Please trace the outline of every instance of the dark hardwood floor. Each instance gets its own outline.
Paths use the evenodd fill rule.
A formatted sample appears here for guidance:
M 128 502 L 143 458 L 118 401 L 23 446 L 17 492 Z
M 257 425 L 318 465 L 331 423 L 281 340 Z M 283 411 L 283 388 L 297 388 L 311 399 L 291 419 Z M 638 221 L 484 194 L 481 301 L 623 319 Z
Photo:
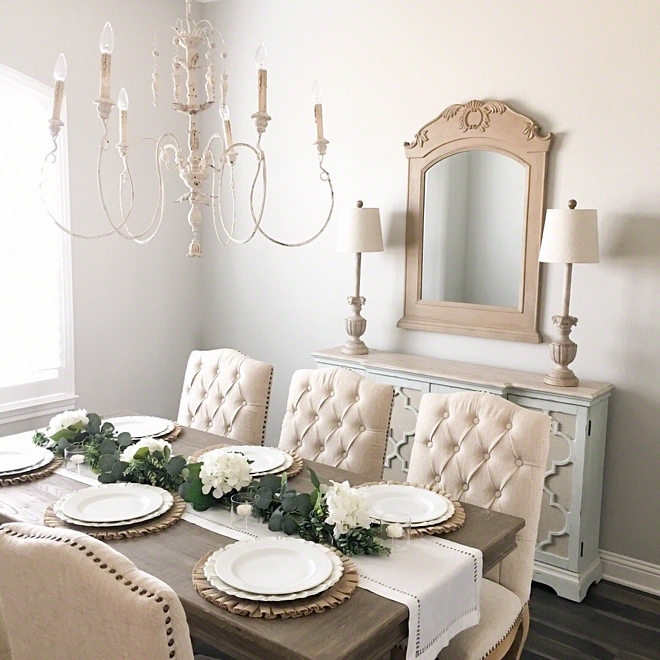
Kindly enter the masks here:
M 577 603 L 558 597 L 550 587 L 533 583 L 530 604 L 531 623 L 529 636 L 520 660 L 660 660 L 660 598 L 609 582 L 602 581 L 591 587 L 584 601 Z

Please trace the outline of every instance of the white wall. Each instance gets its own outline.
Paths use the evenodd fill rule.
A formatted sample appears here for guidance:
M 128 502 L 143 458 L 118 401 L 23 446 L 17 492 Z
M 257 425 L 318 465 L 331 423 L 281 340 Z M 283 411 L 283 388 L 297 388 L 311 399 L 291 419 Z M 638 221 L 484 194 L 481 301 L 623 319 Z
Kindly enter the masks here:
M 653 0 L 587 2 L 539 0 L 427 0 L 221 1 L 204 5 L 204 13 L 223 30 L 230 56 L 230 103 L 236 140 L 253 138 L 249 115 L 256 110 L 254 51 L 263 39 L 269 51 L 269 110 L 273 120 L 263 140 L 269 159 L 269 197 L 265 224 L 285 228 L 287 237 L 297 237 L 322 218 L 322 203 L 312 182 L 314 129 L 310 88 L 316 76 L 323 87 L 326 136 L 330 141 L 326 163 L 336 188 L 336 217 L 326 235 L 308 247 L 288 251 L 258 239 L 243 247 L 210 250 L 205 262 L 205 345 L 235 347 L 275 364 L 274 391 L 268 434 L 270 443 L 277 440 L 289 380 L 294 369 L 314 366 L 310 351 L 343 344 L 346 297 L 353 291 L 353 257 L 333 251 L 337 218 L 359 199 L 382 210 L 387 251 L 364 255 L 362 289 L 368 326 L 364 338 L 368 346 L 545 373 L 550 366 L 547 344 L 532 345 L 396 329 L 403 308 L 404 238 L 407 172 L 402 143 L 448 105 L 473 99 L 501 99 L 556 135 L 550 159 L 547 203 L 559 208 L 575 197 L 581 207 L 599 209 L 603 263 L 574 268 L 571 310 L 580 320 L 572 335 L 580 347 L 574 367 L 579 377 L 615 383 L 617 388 L 611 400 L 604 492 L 601 548 L 660 565 L 657 503 L 660 499 L 660 370 L 658 289 L 660 284 L 660 140 L 655 118 L 660 102 L 659 4 Z M 541 328 L 546 339 L 554 335 L 549 317 L 560 312 L 562 266 L 542 266 Z
M 103 413 L 129 408 L 153 414 L 176 415 L 186 359 L 191 349 L 201 342 L 201 263 L 185 257 L 189 240 L 185 209 L 170 202 L 184 192 L 183 183 L 170 179 L 174 185 L 169 193 L 163 229 L 150 245 L 140 246 L 116 237 L 95 241 L 73 240 L 73 276 L 76 376 L 79 405 Z M 99 204 L 96 189 L 96 153 L 102 127 L 93 102 L 98 95 L 99 37 L 105 21 L 112 22 L 115 35 L 112 95 L 115 101 L 122 86 L 127 88 L 130 99 L 129 137 L 156 136 L 178 121 L 183 135 L 185 120 L 176 118 L 166 105 L 154 111 L 151 101 L 151 54 L 154 32 L 160 24 L 171 23 L 182 13 L 179 0 L 87 0 L 83 3 L 72 0 L 11 2 L 4 0 L 0 3 L 0 23 L 7 28 L 0 44 L 0 62 L 51 86 L 55 60 L 60 52 L 65 52 L 68 64 L 67 89 L 72 229 L 85 234 L 108 229 Z M 136 183 L 155 199 L 152 154 L 134 161 Z M 116 152 L 118 118 L 116 108 L 110 120 L 111 147 L 107 155 L 109 162 L 118 159 Z M 145 226 L 152 214 L 146 205 L 136 208 L 136 225 Z M 108 198 L 115 199 L 118 185 L 114 174 L 107 182 Z M 3 152 L 3 167 L 11 164 L 11 155 Z M 1 218 L 2 223 L 21 219 Z

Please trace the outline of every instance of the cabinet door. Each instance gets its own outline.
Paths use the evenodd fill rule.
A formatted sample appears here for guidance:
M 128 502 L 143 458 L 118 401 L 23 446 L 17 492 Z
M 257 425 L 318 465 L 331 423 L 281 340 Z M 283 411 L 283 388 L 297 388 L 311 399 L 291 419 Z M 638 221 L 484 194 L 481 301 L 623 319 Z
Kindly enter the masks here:
M 576 570 L 580 545 L 580 510 L 584 456 L 584 429 L 587 412 L 581 407 L 550 401 L 543 401 L 529 397 L 511 395 L 509 399 L 523 407 L 549 414 L 552 419 L 550 443 L 537 541 L 536 559 L 545 563 L 567 569 Z
M 420 402 L 423 395 L 429 391 L 428 383 L 380 374 L 369 373 L 367 377 L 380 382 L 391 384 L 394 388 L 395 394 L 388 440 L 383 478 L 389 480 L 406 481 L 410 456 L 412 448 Z

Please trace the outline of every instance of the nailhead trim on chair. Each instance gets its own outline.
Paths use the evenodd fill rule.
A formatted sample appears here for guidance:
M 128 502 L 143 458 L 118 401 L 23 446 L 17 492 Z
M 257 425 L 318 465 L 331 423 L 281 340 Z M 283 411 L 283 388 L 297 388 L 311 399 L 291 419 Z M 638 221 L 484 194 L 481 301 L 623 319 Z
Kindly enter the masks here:
M 487 660 L 509 635 L 518 625 L 521 625 L 521 618 L 525 605 L 523 605 L 514 621 L 510 627 L 501 639 L 483 656 L 482 656 L 481 660 Z
M 117 572 L 116 569 L 108 568 L 107 564 L 102 563 L 100 558 L 95 556 L 93 552 L 88 550 L 85 545 L 81 545 L 78 541 L 74 541 L 61 537 L 47 535 L 30 535 L 4 528 L 0 530 L 6 534 L 21 538 L 39 538 L 67 544 L 71 547 L 77 547 L 78 550 L 85 553 L 84 556 L 92 558 L 93 563 L 99 564 L 99 568 L 113 575 Z M 140 590 L 138 595 L 150 598 L 155 598 L 155 602 L 160 603 L 164 600 L 162 596 L 158 596 L 144 589 L 140 589 L 139 585 L 133 585 L 132 580 L 124 580 L 122 575 L 115 575 L 116 581 L 122 581 L 125 586 L 130 587 L 132 592 L 136 592 Z M 175 644 L 172 628 L 168 626 L 165 630 L 168 639 L 167 644 L 170 648 Z M 169 654 L 169 658 L 175 658 L 176 652 L 173 648 Z M 169 610 L 169 605 L 165 604 L 162 609 L 166 615 Z M 165 616 L 165 623 L 166 627 L 171 621 L 171 617 Z

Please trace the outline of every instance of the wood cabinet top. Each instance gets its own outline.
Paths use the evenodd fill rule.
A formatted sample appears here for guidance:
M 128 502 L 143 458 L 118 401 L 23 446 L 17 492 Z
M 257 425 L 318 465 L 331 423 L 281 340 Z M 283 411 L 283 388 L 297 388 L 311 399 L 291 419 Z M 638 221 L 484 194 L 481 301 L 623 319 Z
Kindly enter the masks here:
M 464 383 L 507 391 L 514 390 L 523 390 L 548 394 L 556 397 L 592 401 L 609 394 L 615 388 L 611 384 L 586 380 L 581 380 L 577 387 L 557 387 L 544 383 L 543 375 L 534 373 L 503 368 L 486 366 L 415 355 L 374 350 L 365 355 L 352 356 L 341 353 L 341 347 L 314 351 L 311 355 L 316 359 L 327 360 L 369 370 L 382 370 L 393 371 L 410 376 L 414 374 L 428 378 Z

